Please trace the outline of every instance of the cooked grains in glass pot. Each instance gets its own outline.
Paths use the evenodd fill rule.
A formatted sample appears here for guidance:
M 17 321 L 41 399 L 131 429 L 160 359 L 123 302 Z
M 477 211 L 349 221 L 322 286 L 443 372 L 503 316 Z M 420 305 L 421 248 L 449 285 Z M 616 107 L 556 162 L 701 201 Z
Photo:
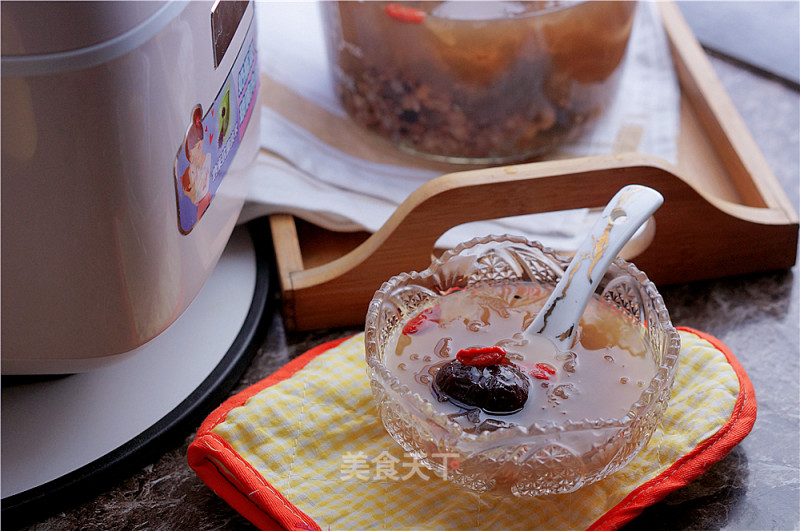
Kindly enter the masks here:
M 633 2 L 572 2 L 559 0 L 523 2 L 351 2 L 324 2 L 322 7 L 329 53 L 337 92 L 346 111 L 356 123 L 385 138 L 404 151 L 424 157 L 459 163 L 502 163 L 526 160 L 546 153 L 583 132 L 609 105 L 618 83 L 637 3 Z

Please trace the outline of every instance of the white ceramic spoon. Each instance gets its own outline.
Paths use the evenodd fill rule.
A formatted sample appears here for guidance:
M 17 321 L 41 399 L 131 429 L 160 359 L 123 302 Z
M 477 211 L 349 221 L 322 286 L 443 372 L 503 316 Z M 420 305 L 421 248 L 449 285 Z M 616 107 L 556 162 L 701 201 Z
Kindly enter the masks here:
M 663 196 L 653 189 L 639 185 L 629 185 L 621 189 L 607 205 L 587 236 L 578 249 L 573 259 L 539 314 L 524 333 L 530 343 L 539 342 L 536 348 L 547 348 L 546 340 L 552 342 L 563 353 L 571 348 L 577 327 L 586 306 L 599 281 L 621 249 L 637 230 L 663 203 Z

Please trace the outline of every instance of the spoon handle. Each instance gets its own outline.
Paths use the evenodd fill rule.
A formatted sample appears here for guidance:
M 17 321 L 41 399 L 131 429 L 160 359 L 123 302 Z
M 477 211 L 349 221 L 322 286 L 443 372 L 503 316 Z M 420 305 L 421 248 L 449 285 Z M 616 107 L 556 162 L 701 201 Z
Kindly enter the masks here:
M 568 350 L 571 346 L 578 323 L 597 284 L 621 249 L 640 227 L 663 203 L 663 196 L 653 189 L 639 185 L 628 185 L 621 189 L 607 205 L 576 253 L 568 268 L 532 324 L 527 329 L 525 333 L 542 335 L 554 342 L 561 351 Z

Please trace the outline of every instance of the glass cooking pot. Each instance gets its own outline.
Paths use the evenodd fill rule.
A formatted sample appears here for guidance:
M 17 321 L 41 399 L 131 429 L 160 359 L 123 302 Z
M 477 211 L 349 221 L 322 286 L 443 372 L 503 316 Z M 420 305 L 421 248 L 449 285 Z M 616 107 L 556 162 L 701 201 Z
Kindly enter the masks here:
M 607 108 L 616 90 L 636 8 L 636 2 L 571 2 L 567 1 L 495 2 L 344 2 L 323 2 L 324 26 L 337 92 L 348 114 L 360 125 L 385 138 L 406 152 L 449 162 L 489 164 L 518 161 L 542 155 L 584 131 Z

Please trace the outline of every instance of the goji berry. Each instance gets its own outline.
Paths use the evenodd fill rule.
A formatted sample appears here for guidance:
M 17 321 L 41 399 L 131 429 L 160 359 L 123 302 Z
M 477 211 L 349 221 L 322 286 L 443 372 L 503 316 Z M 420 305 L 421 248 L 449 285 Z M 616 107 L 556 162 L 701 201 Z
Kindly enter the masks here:
M 426 14 L 424 11 L 393 3 L 392 3 L 385 6 L 384 11 L 387 15 L 401 22 L 417 24 L 424 22 Z
M 405 324 L 402 330 L 402 334 L 407 335 L 412 335 L 438 322 L 441 314 L 441 309 L 438 305 L 424 310 Z
M 456 354 L 456 359 L 463 364 L 467 365 L 483 367 L 500 364 L 506 362 L 506 351 L 501 347 L 495 345 L 490 347 L 478 347 L 462 349 Z
M 554 368 L 547 364 L 542 363 L 536 363 L 529 373 L 529 374 L 535 378 L 543 380 L 549 380 L 550 376 L 556 373 Z

